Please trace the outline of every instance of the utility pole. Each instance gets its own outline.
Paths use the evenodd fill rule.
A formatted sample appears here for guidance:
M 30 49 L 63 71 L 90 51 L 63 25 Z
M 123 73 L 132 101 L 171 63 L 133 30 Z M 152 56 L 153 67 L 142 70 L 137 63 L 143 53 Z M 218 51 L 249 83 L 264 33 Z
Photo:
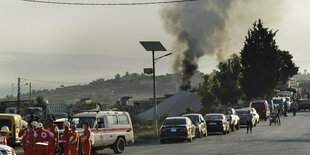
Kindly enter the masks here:
M 21 80 L 22 79 L 18 78 L 18 84 L 17 97 L 17 113 L 20 114 L 20 94 L 21 96 L 20 91 L 20 84 Z
M 155 136 L 158 136 L 158 119 L 157 121 L 158 113 L 157 105 L 156 90 L 155 73 L 155 61 L 159 61 L 157 60 L 166 56 L 171 55 L 171 53 L 165 55 L 157 58 L 155 58 L 155 51 L 167 51 L 163 45 L 158 41 L 140 41 L 140 44 L 144 47 L 146 51 L 151 51 L 152 53 L 152 63 L 153 67 L 152 71 L 153 75 L 153 89 L 154 113 L 153 118 L 154 124 L 154 128 Z M 147 68 L 146 71 L 148 70 Z
M 32 86 L 30 82 L 29 84 L 29 100 L 31 100 L 32 96 Z
M 158 118 L 157 111 L 157 105 L 156 90 L 156 83 L 155 76 L 156 78 L 155 73 L 155 52 L 153 49 L 152 53 L 152 57 L 153 69 L 153 96 L 154 100 L 153 98 L 154 104 L 154 122 L 155 132 L 155 136 L 158 136 L 158 120 L 157 116 Z

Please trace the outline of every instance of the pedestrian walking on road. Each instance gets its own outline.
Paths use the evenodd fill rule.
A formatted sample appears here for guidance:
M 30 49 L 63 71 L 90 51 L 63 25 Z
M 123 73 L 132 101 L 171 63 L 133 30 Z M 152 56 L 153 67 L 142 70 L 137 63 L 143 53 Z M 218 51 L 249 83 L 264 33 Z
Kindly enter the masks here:
M 298 108 L 298 105 L 297 104 L 294 100 L 291 105 L 291 108 L 293 112 L 293 116 L 296 116 L 296 112 Z
M 280 114 L 281 116 L 281 111 L 280 107 L 277 107 L 277 112 L 276 117 L 278 118 L 278 122 L 280 126 L 281 125 Z
M 253 123 L 252 124 L 253 115 L 252 115 L 250 110 L 248 110 L 248 113 L 246 121 L 247 125 L 247 132 L 248 134 L 250 129 L 250 133 L 252 133 Z

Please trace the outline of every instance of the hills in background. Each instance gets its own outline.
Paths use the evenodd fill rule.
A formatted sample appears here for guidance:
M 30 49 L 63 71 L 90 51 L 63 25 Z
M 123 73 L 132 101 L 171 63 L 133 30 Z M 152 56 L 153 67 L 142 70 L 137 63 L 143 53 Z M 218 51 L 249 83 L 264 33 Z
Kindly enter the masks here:
M 83 85 L 65 86 L 50 90 L 45 89 L 43 90 L 34 90 L 32 93 L 32 97 L 35 98 L 39 96 L 42 96 L 49 100 L 50 103 L 55 104 L 62 104 L 66 103 L 73 102 L 82 98 L 90 98 L 94 101 L 111 105 L 115 103 L 120 97 L 125 96 L 133 96 L 135 100 L 145 100 L 152 97 L 153 89 L 152 80 L 152 76 L 141 74 L 133 73 L 131 74 L 127 72 L 124 76 L 115 76 L 115 79 L 105 80 L 102 78 L 93 81 L 88 84 Z M 167 74 L 156 77 L 157 87 L 157 96 L 163 96 L 166 94 L 172 94 L 178 92 L 180 84 L 178 76 L 174 74 Z M 198 73 L 191 79 L 193 87 L 198 87 L 199 83 L 203 82 L 203 73 Z M 28 99 L 28 94 L 23 94 L 21 98 L 24 99 Z M 8 99 L 14 99 L 9 97 Z

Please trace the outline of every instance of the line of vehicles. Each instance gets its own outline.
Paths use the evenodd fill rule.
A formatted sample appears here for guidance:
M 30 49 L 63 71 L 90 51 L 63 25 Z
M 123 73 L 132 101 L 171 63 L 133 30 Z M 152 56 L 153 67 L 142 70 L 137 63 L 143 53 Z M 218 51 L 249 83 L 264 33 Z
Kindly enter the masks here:
M 161 127 L 160 132 L 160 143 L 164 143 L 169 140 L 179 139 L 183 139 L 191 142 L 193 138 L 200 138 L 208 135 L 212 133 L 221 133 L 225 135 L 231 131 L 239 130 L 241 126 L 242 127 L 247 125 L 248 121 L 248 115 L 251 115 L 251 122 L 253 127 L 257 125 L 261 120 L 265 120 L 269 119 L 273 111 L 275 111 L 275 108 L 280 108 L 282 113 L 286 111 L 283 109 L 292 110 L 290 109 L 292 102 L 290 98 L 286 96 L 284 97 L 275 97 L 270 100 L 257 100 L 250 102 L 249 106 L 241 109 L 227 108 L 220 108 L 215 110 L 214 113 L 206 114 L 204 117 L 200 114 L 186 114 L 179 117 L 169 117 L 165 119 Z M 310 110 L 310 100 L 301 100 L 300 104 L 302 108 L 306 108 Z

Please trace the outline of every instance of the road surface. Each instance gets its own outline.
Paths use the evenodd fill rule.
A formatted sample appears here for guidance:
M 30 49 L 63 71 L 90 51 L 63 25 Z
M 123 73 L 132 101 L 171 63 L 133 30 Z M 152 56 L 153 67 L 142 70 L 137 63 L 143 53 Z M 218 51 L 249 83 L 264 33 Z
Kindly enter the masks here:
M 252 134 L 247 134 L 245 128 L 241 128 L 239 131 L 231 132 L 227 135 L 212 135 L 205 138 L 197 139 L 190 143 L 186 142 L 173 142 L 166 144 L 161 144 L 157 141 L 150 144 L 140 144 L 127 147 L 123 154 L 124 155 L 175 155 L 173 154 L 182 155 L 203 155 L 207 154 L 214 155 L 228 155 L 232 154 L 251 155 L 267 155 L 271 154 L 282 155 L 306 155 L 310 154 L 310 112 L 299 112 L 295 118 L 290 112 L 289 117 L 281 117 L 282 126 L 269 126 L 268 122 L 262 122 L 255 127 Z M 111 149 L 107 149 L 98 152 L 97 155 L 103 155 L 114 154 Z

